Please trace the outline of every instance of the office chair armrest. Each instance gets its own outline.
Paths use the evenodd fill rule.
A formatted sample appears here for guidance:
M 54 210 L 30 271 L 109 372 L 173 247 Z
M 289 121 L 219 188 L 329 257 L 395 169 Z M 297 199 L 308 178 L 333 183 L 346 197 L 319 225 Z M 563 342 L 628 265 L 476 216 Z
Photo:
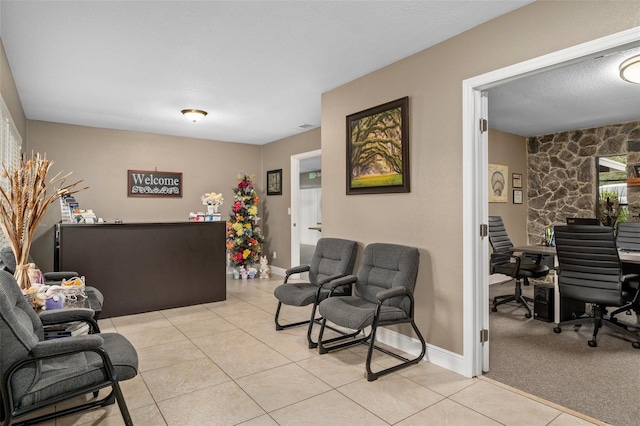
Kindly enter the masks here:
M 61 281 L 64 279 L 68 279 L 79 276 L 78 272 L 74 271 L 61 271 L 57 272 L 44 272 L 43 275 L 46 281 Z
M 97 349 L 101 348 L 104 344 L 104 340 L 101 336 L 96 334 L 97 335 L 89 335 L 73 336 L 42 341 L 37 344 L 32 348 L 31 353 L 36 358 L 48 357 L 52 356 Z
M 39 316 L 43 326 L 61 324 L 78 321 L 86 322 L 91 329 L 91 334 L 99 333 L 100 331 L 99 327 L 94 318 L 95 313 L 92 309 L 84 308 L 70 308 L 68 309 L 60 309 L 40 312 Z
M 512 259 L 516 261 L 511 263 L 513 266 L 513 272 L 509 275 L 514 277 L 518 275 L 521 261 L 521 257 L 509 254 L 499 253 L 491 253 L 491 262 L 492 264 L 494 259 L 510 260 Z M 493 273 L 493 268 L 491 272 Z
M 310 269 L 310 265 L 299 265 L 301 266 L 297 266 L 287 269 L 285 272 L 287 278 L 291 275 L 299 273 L 308 272 Z
M 337 288 L 338 287 L 346 285 L 350 285 L 356 282 L 357 278 L 353 275 L 346 275 L 324 284 L 323 287 L 326 288 L 333 290 Z
M 345 276 L 345 274 L 335 274 L 326 277 L 322 279 L 318 280 L 317 284 L 321 287 L 325 285 L 327 283 L 333 281 L 337 279 Z
M 621 276 L 621 281 L 625 283 L 631 282 L 635 282 L 637 283 L 640 279 L 640 275 L 638 274 L 626 274 Z
M 410 292 L 404 287 L 394 287 L 388 289 L 382 290 L 376 293 L 376 298 L 381 302 L 388 299 L 407 295 Z
M 95 313 L 92 309 L 86 308 L 71 308 L 69 309 L 63 309 L 47 310 L 40 313 L 39 316 L 43 324 L 46 325 L 75 321 L 80 321 L 94 318 Z

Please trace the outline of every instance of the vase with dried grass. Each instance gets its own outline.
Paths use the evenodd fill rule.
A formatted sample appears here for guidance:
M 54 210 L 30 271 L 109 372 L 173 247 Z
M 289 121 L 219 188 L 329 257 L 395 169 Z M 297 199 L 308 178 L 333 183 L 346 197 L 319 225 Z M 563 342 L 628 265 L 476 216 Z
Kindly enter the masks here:
M 59 173 L 47 182 L 47 175 L 53 163 L 37 153 L 29 160 L 23 160 L 20 167 L 14 170 L 8 170 L 3 166 L 2 177 L 4 181 L 0 188 L 0 224 L 5 235 L 10 244 L 16 259 L 16 269 L 14 275 L 21 289 L 27 289 L 31 285 L 28 273 L 28 258 L 34 234 L 49 205 L 60 197 L 73 194 L 87 188 L 75 188 L 81 181 L 65 185 L 66 178 L 72 173 L 65 174 Z

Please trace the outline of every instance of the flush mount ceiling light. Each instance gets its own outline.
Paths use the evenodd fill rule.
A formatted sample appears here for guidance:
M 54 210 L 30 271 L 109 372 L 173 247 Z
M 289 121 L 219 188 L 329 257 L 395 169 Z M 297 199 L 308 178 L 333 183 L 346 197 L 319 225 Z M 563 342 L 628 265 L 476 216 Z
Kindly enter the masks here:
M 633 83 L 640 84 L 640 55 L 636 55 L 624 61 L 620 64 L 620 77 L 624 80 Z
M 205 117 L 208 114 L 205 111 L 196 109 L 185 109 L 181 111 L 183 115 L 194 122 L 194 123 Z

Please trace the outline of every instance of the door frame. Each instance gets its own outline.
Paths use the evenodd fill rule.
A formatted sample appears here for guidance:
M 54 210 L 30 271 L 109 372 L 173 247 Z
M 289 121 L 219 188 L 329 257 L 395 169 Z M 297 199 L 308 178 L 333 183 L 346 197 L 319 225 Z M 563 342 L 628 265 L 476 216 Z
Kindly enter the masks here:
M 480 236 L 480 225 L 488 223 L 488 191 L 485 184 L 487 176 L 488 158 L 487 140 L 480 131 L 478 121 L 482 114 L 481 92 L 509 81 L 557 68 L 619 50 L 627 45 L 637 44 L 640 40 L 640 30 L 633 28 L 532 59 L 462 81 L 463 109 L 463 170 L 470 172 L 463 174 L 463 335 L 464 370 L 463 374 L 468 377 L 479 376 L 489 368 L 488 347 L 480 342 L 481 331 L 488 328 L 488 264 L 489 252 L 487 239 Z
M 298 203 L 299 201 L 299 186 L 300 162 L 305 159 L 321 156 L 321 149 L 315 150 L 293 155 L 291 157 L 291 188 L 290 213 L 291 253 L 291 266 L 299 265 L 300 263 L 299 249 L 300 241 L 297 230 L 297 224 L 299 209 Z

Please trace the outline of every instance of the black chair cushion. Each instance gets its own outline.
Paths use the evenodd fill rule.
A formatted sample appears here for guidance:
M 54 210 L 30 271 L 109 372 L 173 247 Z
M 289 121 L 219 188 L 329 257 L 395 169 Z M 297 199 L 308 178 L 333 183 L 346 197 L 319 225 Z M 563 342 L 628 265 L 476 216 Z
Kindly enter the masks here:
M 544 265 L 532 263 L 521 263 L 519 269 L 518 278 L 541 278 L 546 276 L 549 272 L 549 268 Z M 511 276 L 514 270 L 514 266 L 512 263 L 511 266 L 505 265 L 496 266 L 493 268 L 493 272 Z

